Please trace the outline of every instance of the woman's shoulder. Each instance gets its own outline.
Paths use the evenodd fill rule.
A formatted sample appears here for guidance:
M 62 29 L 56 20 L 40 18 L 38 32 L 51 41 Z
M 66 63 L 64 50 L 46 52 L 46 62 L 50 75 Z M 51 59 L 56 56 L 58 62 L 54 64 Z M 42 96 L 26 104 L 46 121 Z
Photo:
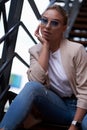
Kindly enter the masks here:
M 36 44 L 29 48 L 29 53 L 35 52 L 39 52 L 41 49 L 42 44 L 41 43 L 37 43 L 39 44 Z
M 72 57 L 76 56 L 77 55 L 82 54 L 82 53 L 87 55 L 86 52 L 85 47 L 80 43 L 74 42 L 67 39 L 64 39 L 63 43 L 61 47 L 61 50 L 63 54 L 66 54 Z
M 77 47 L 79 47 L 83 46 L 80 42 L 72 41 L 68 39 L 65 39 L 66 43 L 70 46 Z
M 75 51 L 77 51 L 81 49 L 84 49 L 85 50 L 84 46 L 80 43 L 73 41 L 71 41 L 67 39 L 65 39 L 65 44 L 66 42 L 65 46 L 66 44 L 67 49 Z

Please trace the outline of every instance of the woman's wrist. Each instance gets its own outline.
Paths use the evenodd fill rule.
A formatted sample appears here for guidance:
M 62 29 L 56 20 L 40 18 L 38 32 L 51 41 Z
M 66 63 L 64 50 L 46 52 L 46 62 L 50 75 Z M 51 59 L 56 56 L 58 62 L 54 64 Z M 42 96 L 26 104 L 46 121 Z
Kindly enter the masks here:
M 45 43 L 43 44 L 43 48 L 47 50 L 48 52 L 49 50 L 49 45 Z
M 68 130 L 79 130 L 79 128 L 71 124 Z

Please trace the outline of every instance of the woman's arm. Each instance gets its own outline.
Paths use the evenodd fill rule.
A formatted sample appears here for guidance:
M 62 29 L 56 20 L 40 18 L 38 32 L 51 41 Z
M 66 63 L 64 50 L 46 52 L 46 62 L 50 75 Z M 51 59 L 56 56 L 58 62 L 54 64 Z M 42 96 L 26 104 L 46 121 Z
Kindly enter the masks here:
M 76 74 L 77 88 L 76 88 L 78 93 L 77 96 L 78 97 L 77 104 L 77 109 L 73 120 L 80 122 L 82 122 L 82 121 L 84 117 L 87 112 L 87 59 L 86 61 L 87 57 L 87 54 L 83 46 L 81 46 L 78 52 L 78 55 L 77 55 L 75 60 L 76 64 Z M 70 126 L 69 130 L 79 130 L 77 127 L 71 124 L 71 126 Z
M 49 42 L 41 36 L 39 32 L 40 28 L 40 27 L 39 25 L 36 31 L 35 30 L 35 35 L 41 43 L 42 45 L 42 49 L 39 57 L 38 60 L 39 63 L 46 72 L 48 69 L 49 53 Z
M 43 44 L 42 48 L 38 61 L 39 63 L 46 72 L 47 72 L 48 68 L 49 55 L 49 51 L 48 47 L 44 44 Z
M 30 81 L 37 81 L 43 83 L 43 84 L 46 83 L 48 84 L 47 72 L 48 68 L 49 54 L 49 45 L 47 41 L 43 38 L 42 37 L 39 33 L 39 25 L 37 29 L 35 32 L 35 36 L 37 37 L 41 44 L 35 46 L 30 49 L 29 48 L 30 58 L 30 66 L 27 72 L 29 82 Z
M 80 122 L 82 122 L 82 121 L 84 117 L 87 112 L 87 110 L 81 108 L 77 108 L 77 110 L 73 120 Z M 71 124 L 70 128 L 67 130 L 79 130 L 79 128 L 75 126 L 72 124 Z

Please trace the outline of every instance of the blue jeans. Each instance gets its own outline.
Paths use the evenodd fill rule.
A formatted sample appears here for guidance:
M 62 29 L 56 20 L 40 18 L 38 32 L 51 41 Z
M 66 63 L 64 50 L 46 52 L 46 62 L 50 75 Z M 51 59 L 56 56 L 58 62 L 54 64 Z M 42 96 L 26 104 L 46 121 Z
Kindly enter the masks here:
M 40 83 L 31 81 L 33 82 L 30 82 L 26 83 L 23 89 L 16 97 L 10 106 L 8 110 L 2 120 L 0 124 L 0 128 L 4 128 L 4 130 L 15 130 L 16 127 L 24 120 L 27 115 L 31 110 L 33 104 L 36 105 L 36 106 L 38 109 L 44 116 L 47 121 L 52 123 L 66 125 L 70 125 L 72 120 L 73 120 L 74 115 L 76 110 L 76 104 L 77 100 L 75 99 L 65 98 L 61 98 L 51 90 L 46 88 L 45 86 Z M 82 124 L 82 130 L 87 130 L 86 121 L 87 123 L 87 116 L 85 116 L 85 117 Z

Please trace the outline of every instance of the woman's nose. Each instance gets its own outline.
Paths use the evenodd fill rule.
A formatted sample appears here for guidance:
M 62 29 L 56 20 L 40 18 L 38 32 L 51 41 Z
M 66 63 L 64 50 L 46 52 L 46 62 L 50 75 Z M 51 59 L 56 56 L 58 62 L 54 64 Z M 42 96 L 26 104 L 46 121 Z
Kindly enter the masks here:
M 52 27 L 51 26 L 51 25 L 50 21 L 46 24 L 46 28 Z

